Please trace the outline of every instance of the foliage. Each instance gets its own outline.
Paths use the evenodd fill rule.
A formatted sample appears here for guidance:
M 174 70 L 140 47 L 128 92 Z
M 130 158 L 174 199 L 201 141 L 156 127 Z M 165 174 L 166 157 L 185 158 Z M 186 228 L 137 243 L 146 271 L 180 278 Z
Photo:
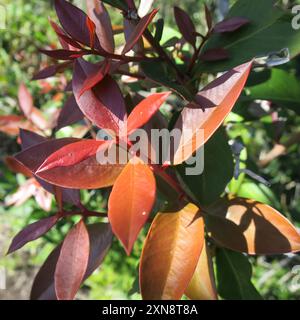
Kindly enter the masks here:
M 51 58 L 34 77 L 46 86 L 48 77 L 58 76 L 47 93 L 56 89 L 67 92 L 68 99 L 60 111 L 56 109 L 56 102 L 61 103 L 63 95 L 52 96 L 51 108 L 38 108 L 25 85 L 21 83 L 18 93 L 21 115 L 1 115 L 0 130 L 11 136 L 18 136 L 22 150 L 13 157 L 6 157 L 6 166 L 28 179 L 7 205 L 23 202 L 33 195 L 40 206 L 51 213 L 24 228 L 13 240 L 9 253 L 57 228 L 62 228 L 65 239 L 54 248 L 37 275 L 31 293 L 31 299 L 73 299 L 82 284 L 102 262 L 116 236 L 129 256 L 132 251 L 141 258 L 139 267 L 141 296 L 145 299 L 180 299 L 184 294 L 193 299 L 245 299 L 261 298 L 251 281 L 251 265 L 244 253 L 266 255 L 299 252 L 300 238 L 298 231 L 278 210 L 291 217 L 288 207 L 292 209 L 292 218 L 298 219 L 296 186 L 289 187 L 294 180 L 298 161 L 292 157 L 288 167 L 290 172 L 285 172 L 285 164 L 276 159 L 290 148 L 296 148 L 297 131 L 298 80 L 293 63 L 271 69 L 267 68 L 281 65 L 299 53 L 299 33 L 292 30 L 288 14 L 281 8 L 273 7 L 273 1 L 237 1 L 224 21 L 214 23 L 213 10 L 203 7 L 207 25 L 198 30 L 188 14 L 181 8 L 175 7 L 174 15 L 178 28 L 174 36 L 164 36 L 163 19 L 155 20 L 158 11 L 149 6 L 147 13 L 137 9 L 133 1 L 114 0 L 88 1 L 87 14 L 67 1 L 55 0 L 55 7 L 60 25 L 51 20 L 51 25 L 59 40 L 61 49 L 52 43 L 40 51 Z M 149 144 L 135 151 L 133 135 L 140 127 L 149 133 L 152 128 L 180 129 L 182 133 L 177 145 L 171 151 L 170 156 L 155 165 L 142 152 L 153 147 L 157 155 L 162 147 Z M 126 162 L 117 157 L 115 165 L 100 163 L 97 153 L 125 150 Z M 190 160 L 199 156 L 204 147 L 204 174 L 187 176 Z M 123 15 L 124 27 L 112 24 L 105 3 L 117 8 Z M 258 161 L 259 152 L 275 142 L 274 149 Z M 281 192 L 289 196 L 285 207 L 274 195 Z M 137 253 L 133 247 L 138 238 L 144 244 L 142 253 Z M 105 129 L 105 136 L 96 136 L 95 128 Z M 271 190 L 262 174 L 271 179 L 274 186 Z M 151 224 L 147 237 L 138 236 Z M 55 197 L 57 209 L 51 206 L 52 193 Z M 268 99 L 267 107 L 256 99 Z M 284 142 L 284 132 L 293 135 Z M 283 115 L 287 120 L 286 129 L 282 124 Z M 286 90 L 282 90 L 282 83 L 289 83 Z M 265 16 L 257 16 L 257 7 Z M 216 72 L 230 70 L 217 77 Z M 214 278 L 214 264 L 216 269 L 217 283 Z M 198 134 L 202 129 L 203 137 L 199 139 Z M 228 287 L 228 278 L 234 285 Z

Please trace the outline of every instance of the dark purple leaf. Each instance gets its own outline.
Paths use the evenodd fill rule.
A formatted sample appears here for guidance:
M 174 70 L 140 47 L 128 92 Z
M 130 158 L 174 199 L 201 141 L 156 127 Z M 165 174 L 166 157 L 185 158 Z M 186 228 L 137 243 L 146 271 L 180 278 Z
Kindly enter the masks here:
M 178 7 L 174 7 L 174 12 L 177 25 L 179 29 L 185 40 L 191 44 L 191 45 L 195 46 L 196 40 L 196 31 L 195 26 L 190 17 L 186 12 Z
M 84 280 L 88 278 L 98 267 L 101 264 L 111 245 L 113 235 L 109 224 L 101 223 L 95 224 L 87 225 L 87 229 L 89 234 L 90 242 L 90 249 L 89 260 L 86 273 L 84 277 Z M 54 288 L 54 276 L 56 264 L 57 263 L 61 247 L 60 245 L 54 249 L 45 262 L 39 271 L 33 283 L 30 299 L 33 300 L 57 300 Z
M 56 216 L 51 216 L 31 224 L 26 227 L 20 232 L 15 236 L 10 246 L 7 254 L 9 254 L 19 249 L 29 242 L 37 239 L 46 233 L 55 225 L 59 218 L 55 215 Z
M 232 32 L 237 30 L 243 26 L 250 23 L 250 20 L 246 18 L 240 17 L 233 17 L 222 21 L 215 25 L 214 29 L 212 30 L 216 33 L 221 33 Z
M 24 150 L 37 144 L 47 141 L 47 138 L 44 137 L 32 131 L 31 131 L 24 129 L 20 129 L 20 133 L 21 145 L 22 150 Z
M 68 98 L 59 115 L 57 122 L 56 130 L 58 130 L 62 128 L 73 124 L 77 122 L 83 120 L 84 116 L 77 104 L 74 95 L 73 95 Z
M 69 61 L 59 64 L 52 65 L 45 68 L 36 73 L 33 77 L 32 80 L 39 80 L 48 78 L 53 76 L 60 72 L 64 71 L 70 64 L 70 62 Z
M 48 50 L 40 49 L 39 51 L 44 54 L 52 58 L 59 60 L 73 60 L 81 57 L 85 54 L 87 54 L 83 51 L 72 51 L 63 49 L 53 50 Z
M 209 62 L 214 61 L 218 61 L 225 60 L 229 58 L 229 53 L 226 49 L 222 48 L 213 48 L 215 49 L 210 49 L 206 50 L 202 55 L 201 53 L 200 59 L 203 61 L 207 61 Z

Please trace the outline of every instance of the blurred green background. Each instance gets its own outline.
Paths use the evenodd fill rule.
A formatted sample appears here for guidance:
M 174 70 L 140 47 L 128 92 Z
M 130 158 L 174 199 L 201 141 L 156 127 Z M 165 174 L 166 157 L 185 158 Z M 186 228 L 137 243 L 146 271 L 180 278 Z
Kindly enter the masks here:
M 20 83 L 25 81 L 34 97 L 35 105 L 47 113 L 62 102 L 52 100 L 56 93 L 55 87 L 59 81 L 55 79 L 50 80 L 53 89 L 41 94 L 41 82 L 30 82 L 32 76 L 47 59 L 37 52 L 37 48 L 58 43 L 53 31 L 49 26 L 48 17 L 55 19 L 52 1 L 34 0 L 0 0 L 0 4 L 6 10 L 6 30 L 0 30 L 0 114 L 12 114 L 17 112 L 17 91 Z M 13 236 L 29 223 L 39 218 L 56 213 L 54 204 L 50 213 L 46 213 L 38 207 L 34 199 L 29 200 L 21 206 L 4 207 L 4 200 L 7 195 L 12 193 L 24 182 L 24 178 L 9 171 L 3 163 L 4 157 L 18 151 L 19 147 L 14 139 L 0 132 L 0 267 L 5 268 L 7 277 L 7 290 L 0 290 L 0 299 L 27 299 L 34 275 L 55 244 L 59 243 L 72 223 L 60 224 L 45 237 L 27 245 L 16 253 L 6 257 L 4 255 Z M 298 226 L 300 221 L 300 168 L 299 145 L 292 146 L 288 154 L 276 160 L 265 169 L 261 169 L 260 173 L 271 181 L 272 189 L 262 186 L 246 178 L 240 187 L 239 194 L 270 204 L 283 212 Z M 136 299 L 141 297 L 135 292 L 138 263 L 144 232 L 137 243 L 131 256 L 127 257 L 117 240 L 114 240 L 113 247 L 102 265 L 86 282 L 80 293 L 79 298 L 88 299 Z M 251 258 L 254 267 L 253 282 L 265 299 L 300 299 L 300 288 L 295 285 L 295 278 L 299 272 L 296 267 L 300 262 L 300 255 L 285 255 L 284 256 Z M 270 147 L 272 140 L 267 134 L 271 129 L 268 117 L 265 121 L 239 122 L 232 126 L 229 132 L 231 137 L 241 136 L 246 144 L 248 153 L 247 164 L 254 172 L 258 170 L 254 160 L 262 149 Z M 156 7 L 160 8 L 159 15 L 165 18 L 167 37 L 176 35 L 174 16 L 171 11 L 172 6 L 178 5 L 187 10 L 199 29 L 203 28 L 204 14 L 202 0 L 156 0 Z M 97 210 L 105 205 L 104 195 L 96 191 L 90 194 L 83 192 L 82 197 L 92 210 Z M 287 110 L 279 115 L 286 120 L 286 126 L 291 133 L 299 126 L 300 121 L 293 110 Z M 121 15 L 115 10 L 110 10 L 113 23 L 118 25 L 121 21 Z M 297 60 L 285 67 L 300 72 Z M 204 1 L 211 7 L 217 7 L 217 1 Z M 84 1 L 76 0 L 74 3 L 81 7 Z M 238 112 L 231 117 L 238 117 Z M 285 5 L 289 2 L 283 1 Z

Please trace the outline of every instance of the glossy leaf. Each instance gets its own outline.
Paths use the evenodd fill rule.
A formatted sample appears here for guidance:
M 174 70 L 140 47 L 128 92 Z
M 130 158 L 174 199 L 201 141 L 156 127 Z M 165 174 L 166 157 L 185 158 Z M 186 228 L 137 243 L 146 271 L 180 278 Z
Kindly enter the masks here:
M 158 10 L 154 9 L 153 11 L 142 18 L 138 23 L 131 35 L 129 39 L 127 40 L 125 45 L 122 51 L 122 54 L 124 54 L 128 52 L 134 47 L 137 42 L 142 36 L 144 32 L 155 16 L 157 14 Z
M 180 116 L 175 125 L 175 128 L 181 130 L 182 134 L 181 139 L 174 153 L 173 163 L 176 165 L 181 163 L 186 160 L 200 147 L 209 139 L 222 123 L 232 109 L 240 94 L 245 84 L 252 66 L 252 62 L 247 63 L 239 66 L 221 76 L 212 82 L 199 92 L 196 97 L 197 104 L 193 103 L 188 104 L 182 111 Z
M 219 294 L 225 299 L 236 300 L 261 300 L 261 297 L 258 292 L 254 286 L 251 282 L 252 271 L 252 267 L 247 258 L 243 254 L 224 249 L 218 248 L 216 256 L 217 271 L 218 289 Z
M 73 91 L 78 105 L 85 116 L 100 128 L 113 130 L 114 132 L 118 132 L 120 128 L 124 125 L 124 121 L 126 118 L 126 109 L 123 97 L 117 84 L 110 76 L 107 76 L 91 90 L 89 90 L 80 96 L 82 89 L 82 85 L 85 81 L 94 71 L 94 65 L 83 60 L 78 60 L 75 64 L 73 79 Z
M 86 0 L 87 4 L 88 14 L 95 24 L 96 28 L 96 34 L 98 38 L 100 43 L 104 50 L 110 53 L 114 53 L 115 46 L 112 27 L 110 17 L 102 1 L 94 0 Z
M 279 254 L 300 251 L 300 235 L 294 226 L 283 216 L 276 210 L 269 206 L 256 201 L 243 198 L 235 198 L 229 201 L 223 200 L 208 209 L 208 213 L 206 221 L 207 227 L 213 239 L 220 245 L 233 250 L 250 254 Z
M 187 12 L 186 12 L 178 7 L 174 7 L 174 13 L 177 25 L 179 29 L 185 40 L 191 44 L 191 45 L 195 46 L 196 40 L 196 31 L 195 26 Z
M 162 213 L 158 213 L 155 218 L 148 233 L 144 246 L 141 258 L 140 269 L 140 286 L 143 299 L 148 300 L 173 300 L 180 299 L 188 286 L 196 268 L 202 249 L 204 241 L 204 226 L 202 217 L 199 214 L 199 209 L 192 204 L 189 204 L 178 212 Z
M 89 259 L 86 273 L 83 280 L 87 279 L 102 262 L 109 249 L 111 245 L 113 235 L 109 224 L 103 223 L 98 223 L 96 224 L 87 225 L 87 229 L 89 234 L 90 244 L 90 248 Z M 33 283 L 30 299 L 35 300 L 56 300 L 56 296 L 54 288 L 54 277 L 55 269 L 61 248 L 61 244 L 51 252 L 51 253 L 39 271 Z
M 58 130 L 64 127 L 71 125 L 84 119 L 84 116 L 76 102 L 74 95 L 71 95 L 68 99 L 60 112 L 57 122 L 56 130 Z
M 56 216 L 51 216 L 40 220 L 27 226 L 15 236 L 8 250 L 8 254 L 9 254 L 19 249 L 29 242 L 37 239 L 46 233 L 55 225 L 59 218 L 55 215 Z
M 63 28 L 72 38 L 85 45 L 88 46 L 90 45 L 90 31 L 87 22 L 89 18 L 82 10 L 76 7 L 70 3 L 64 0 L 55 0 L 55 8 L 60 22 Z M 95 48 L 101 51 L 103 51 L 101 47 L 98 39 L 95 39 Z
M 89 234 L 82 219 L 67 235 L 62 245 L 56 267 L 55 272 L 55 289 L 58 300 L 73 300 L 84 278 L 88 264 L 90 247 L 89 240 Z
M 226 19 L 218 23 L 214 26 L 213 31 L 216 33 L 221 33 L 232 32 L 237 30 L 241 28 L 241 27 L 250 23 L 250 20 L 246 18 L 240 17 L 232 17 L 228 19 Z
M 207 243 L 205 243 L 202 250 L 196 269 L 192 278 L 185 292 L 185 294 L 189 299 L 194 300 L 217 300 L 218 295 L 217 294 L 216 286 L 214 276 L 213 263 L 209 247 L 208 247 Z
M 137 129 L 141 127 L 149 121 L 154 114 L 158 111 L 160 107 L 166 100 L 170 94 L 170 92 L 165 92 L 161 93 L 157 93 L 150 95 L 141 101 L 133 110 L 130 114 L 127 121 L 127 130 L 128 134 L 132 133 L 135 129 Z
M 109 198 L 108 209 L 108 217 L 114 233 L 121 241 L 128 255 L 129 255 L 140 231 L 146 222 L 148 218 L 155 201 L 156 189 L 156 185 L 154 176 L 149 166 L 143 163 L 137 158 L 133 158 L 126 166 L 115 182 Z M 127 195 L 123 197 L 120 195 Z
M 199 174 L 191 174 L 186 170 L 190 170 L 196 166 L 194 162 L 192 165 L 182 164 L 176 167 L 178 173 L 181 181 L 186 188 L 186 189 L 197 201 L 203 205 L 209 205 L 218 200 L 220 196 L 225 190 L 227 184 L 229 183 L 233 176 L 234 166 L 232 153 L 230 148 L 225 130 L 221 126 L 201 150 L 198 150 L 197 157 L 197 166 L 199 167 Z M 200 171 L 203 167 L 203 172 Z

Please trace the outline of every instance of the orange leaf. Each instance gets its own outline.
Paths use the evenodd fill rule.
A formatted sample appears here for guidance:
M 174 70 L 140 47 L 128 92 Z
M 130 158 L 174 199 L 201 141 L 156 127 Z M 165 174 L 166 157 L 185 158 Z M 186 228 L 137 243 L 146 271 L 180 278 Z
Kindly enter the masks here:
M 89 235 L 82 219 L 68 234 L 63 243 L 55 270 L 55 289 L 58 300 L 73 300 L 76 294 L 79 289 L 87 268 L 89 256 Z
M 223 246 L 233 250 L 250 254 L 279 254 L 300 251 L 300 235 L 292 224 L 274 208 L 256 201 L 242 198 L 235 198 L 231 200 L 220 202 L 208 209 L 209 213 L 206 218 L 206 223 L 209 231 L 213 239 L 218 243 Z
M 109 199 L 108 208 L 108 216 L 114 233 L 121 241 L 128 255 L 130 254 L 134 243 L 141 229 L 147 220 L 155 200 L 156 188 L 155 178 L 149 166 L 143 163 L 137 158 L 133 158 L 126 166 L 117 179 L 114 185 Z
M 194 204 L 189 204 L 178 212 L 164 213 L 158 213 L 155 218 L 148 233 L 144 246 L 141 258 L 140 269 L 140 286 L 143 299 L 150 300 L 163 300 L 180 299 L 184 293 L 194 273 L 200 256 L 204 241 L 204 228 L 203 219 L 199 214 L 199 210 Z
M 213 264 L 209 248 L 206 242 L 202 250 L 195 272 L 185 292 L 186 296 L 193 300 L 217 300 L 217 294 L 214 276 Z
M 232 109 L 242 90 L 248 77 L 252 65 L 252 61 L 234 68 L 212 82 L 197 94 L 196 99 L 197 103 L 193 102 L 189 104 L 183 109 L 179 118 L 176 123 L 175 128 L 181 130 L 182 134 L 181 139 L 173 154 L 173 163 L 176 165 L 181 163 L 188 159 L 191 155 L 207 141 L 220 126 Z M 200 134 L 202 129 L 203 136 Z

